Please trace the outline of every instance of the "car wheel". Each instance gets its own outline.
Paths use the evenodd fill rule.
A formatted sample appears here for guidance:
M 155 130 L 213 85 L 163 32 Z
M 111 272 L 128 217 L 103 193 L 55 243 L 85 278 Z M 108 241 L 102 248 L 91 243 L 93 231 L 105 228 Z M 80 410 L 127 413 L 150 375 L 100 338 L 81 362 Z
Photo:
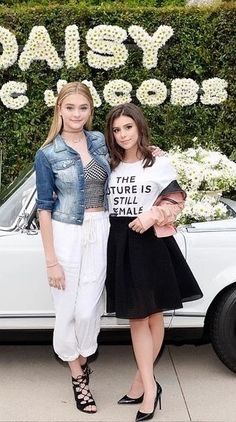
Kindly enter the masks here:
M 231 371 L 236 372 L 236 286 L 234 285 L 229 289 L 224 292 L 219 298 L 216 303 L 213 310 L 211 315 L 209 327 L 209 331 L 211 342 L 216 353 L 220 359 Z

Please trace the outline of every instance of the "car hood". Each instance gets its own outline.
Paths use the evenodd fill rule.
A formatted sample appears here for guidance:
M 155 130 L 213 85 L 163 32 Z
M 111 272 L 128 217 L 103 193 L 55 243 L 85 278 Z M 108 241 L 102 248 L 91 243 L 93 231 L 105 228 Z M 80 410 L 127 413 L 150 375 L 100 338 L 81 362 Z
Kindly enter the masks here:
M 10 231 L 5 230 L 7 231 L 0 230 L 0 237 L 13 236 L 17 235 L 19 232 L 15 231 L 12 231 L 8 230 Z
M 195 222 L 191 224 L 191 227 L 193 227 L 197 229 L 214 229 L 219 230 L 221 229 L 226 230 L 224 229 L 231 230 L 236 230 L 236 218 L 228 218 L 230 219 L 219 220 L 203 222 Z

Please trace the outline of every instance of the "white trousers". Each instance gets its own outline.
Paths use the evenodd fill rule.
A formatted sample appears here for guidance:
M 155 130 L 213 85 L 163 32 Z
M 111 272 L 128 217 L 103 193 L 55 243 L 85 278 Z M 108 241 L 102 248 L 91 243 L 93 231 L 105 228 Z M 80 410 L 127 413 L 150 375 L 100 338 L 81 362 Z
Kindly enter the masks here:
M 108 213 L 104 212 L 86 212 L 82 226 L 63 223 L 53 220 L 53 232 L 56 255 L 65 272 L 65 291 L 52 288 L 52 292 L 55 309 L 56 317 L 53 342 L 54 350 L 63 361 L 73 361 L 80 355 L 86 357 L 94 353 L 97 348 L 97 338 L 100 328 L 100 320 L 101 316 L 104 311 L 104 297 L 103 292 L 106 273 L 106 262 L 107 244 L 109 225 Z

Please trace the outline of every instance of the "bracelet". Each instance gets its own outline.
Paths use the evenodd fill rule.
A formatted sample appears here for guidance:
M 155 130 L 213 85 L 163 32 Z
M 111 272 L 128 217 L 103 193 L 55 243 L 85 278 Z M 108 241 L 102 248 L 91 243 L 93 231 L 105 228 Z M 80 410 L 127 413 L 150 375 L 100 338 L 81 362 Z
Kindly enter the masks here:
M 58 263 L 57 261 L 56 263 L 48 265 L 47 264 L 47 268 L 50 268 L 55 266 L 59 264 Z

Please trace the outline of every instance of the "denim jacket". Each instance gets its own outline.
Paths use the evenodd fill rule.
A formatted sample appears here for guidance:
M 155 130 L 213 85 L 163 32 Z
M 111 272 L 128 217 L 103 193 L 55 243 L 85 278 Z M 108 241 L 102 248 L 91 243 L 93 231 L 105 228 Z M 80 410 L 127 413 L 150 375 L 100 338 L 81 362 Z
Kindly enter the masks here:
M 38 210 L 48 210 L 52 212 L 52 219 L 67 223 L 80 225 L 83 223 L 85 207 L 84 185 L 85 181 L 84 176 L 83 165 L 79 154 L 65 143 L 61 135 L 57 135 L 53 142 L 49 144 L 37 151 L 35 161 L 37 197 L 36 201 Z M 103 134 L 95 131 L 84 131 L 87 139 L 89 153 L 106 172 L 108 177 L 110 173 L 110 167 L 108 161 L 108 153 Z M 107 202 L 106 198 L 107 182 L 104 187 L 104 208 L 107 209 Z

